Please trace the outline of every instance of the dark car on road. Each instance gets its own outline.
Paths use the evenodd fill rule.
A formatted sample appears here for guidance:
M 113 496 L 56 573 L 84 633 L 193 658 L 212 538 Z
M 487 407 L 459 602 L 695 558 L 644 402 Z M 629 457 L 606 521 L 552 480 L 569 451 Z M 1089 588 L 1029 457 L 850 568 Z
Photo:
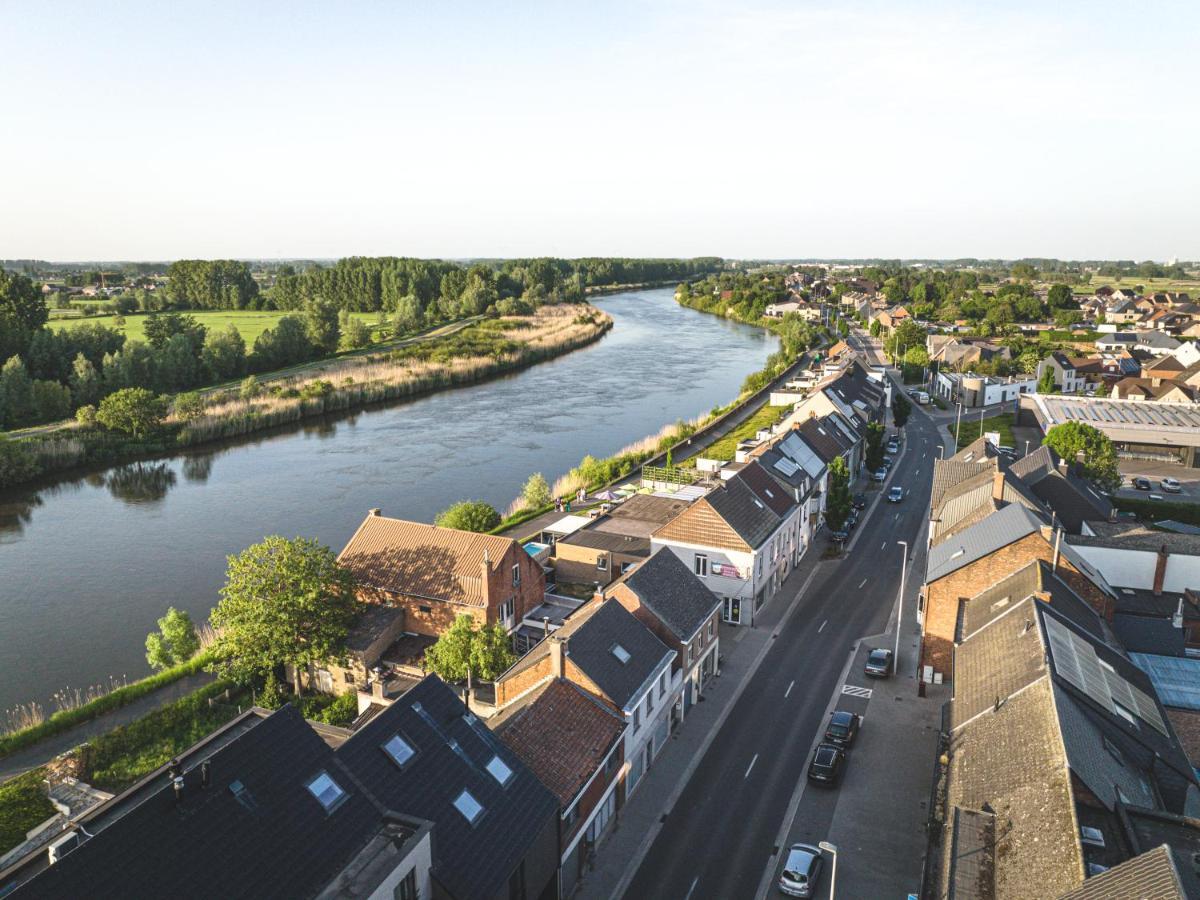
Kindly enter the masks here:
M 838 745 L 823 742 L 818 745 L 815 750 L 807 772 L 807 777 L 812 781 L 824 784 L 835 784 L 840 780 L 845 760 L 845 751 Z
M 858 733 L 861 723 L 861 717 L 857 714 L 842 710 L 838 710 L 832 714 L 824 736 L 825 742 L 848 748 L 852 745 Z
M 854 495 L 852 502 L 853 508 L 859 510 L 865 509 L 867 503 L 867 499 L 865 495 L 860 493 Z
M 893 657 L 892 651 L 884 648 L 875 648 L 870 651 L 864 666 L 864 671 L 866 675 L 874 677 L 887 677 L 892 673 Z
M 1142 491 L 1149 491 L 1152 489 L 1152 485 L 1149 479 L 1139 476 L 1131 479 L 1132 486 L 1137 490 Z
M 889 502 L 902 502 L 904 495 L 904 491 L 902 486 L 894 486 L 890 488 L 887 498 Z

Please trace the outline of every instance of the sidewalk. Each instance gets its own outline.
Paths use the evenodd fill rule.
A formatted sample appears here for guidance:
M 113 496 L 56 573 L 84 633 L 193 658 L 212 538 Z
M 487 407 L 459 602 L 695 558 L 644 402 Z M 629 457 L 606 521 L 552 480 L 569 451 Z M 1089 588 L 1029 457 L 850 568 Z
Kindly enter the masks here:
M 771 645 L 773 636 L 799 599 L 822 562 L 825 540 L 815 540 L 771 602 L 757 614 L 755 627 L 720 626 L 721 675 L 712 680 L 701 702 L 690 710 L 687 717 L 654 762 L 630 800 L 618 814 L 615 826 L 597 847 L 595 869 L 585 875 L 575 896 L 584 900 L 605 900 L 618 896 L 636 870 L 645 850 L 650 847 L 694 770 Z

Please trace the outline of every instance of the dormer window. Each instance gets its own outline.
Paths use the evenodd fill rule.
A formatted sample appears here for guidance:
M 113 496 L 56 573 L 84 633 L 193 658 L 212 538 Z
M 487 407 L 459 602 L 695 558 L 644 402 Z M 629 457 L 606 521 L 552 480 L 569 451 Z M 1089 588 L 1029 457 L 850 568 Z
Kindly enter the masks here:
M 335 808 L 343 801 L 346 795 L 344 791 L 326 772 L 322 771 L 307 783 L 307 788 L 328 814 Z

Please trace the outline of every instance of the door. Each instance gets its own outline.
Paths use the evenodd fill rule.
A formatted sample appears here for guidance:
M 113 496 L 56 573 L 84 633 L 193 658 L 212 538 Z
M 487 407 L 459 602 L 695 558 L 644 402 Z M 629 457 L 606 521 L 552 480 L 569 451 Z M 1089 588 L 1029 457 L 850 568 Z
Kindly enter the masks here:
M 723 620 L 730 624 L 739 625 L 741 621 L 741 605 L 740 598 L 734 597 L 724 597 Z

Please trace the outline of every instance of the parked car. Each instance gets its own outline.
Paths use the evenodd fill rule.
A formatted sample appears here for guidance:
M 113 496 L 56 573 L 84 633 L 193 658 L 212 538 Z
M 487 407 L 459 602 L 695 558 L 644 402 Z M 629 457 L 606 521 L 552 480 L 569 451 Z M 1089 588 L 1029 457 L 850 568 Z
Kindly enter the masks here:
M 824 738 L 826 742 L 848 748 L 853 744 L 861 724 L 861 717 L 857 714 L 841 710 L 833 712 L 825 733 Z
M 899 445 L 895 440 L 891 440 L 886 444 L 886 448 L 887 453 L 894 454 L 899 451 Z
M 904 494 L 903 488 L 900 486 L 892 486 L 887 496 L 888 501 L 894 503 L 902 501 Z
M 1182 485 L 1177 479 L 1170 477 L 1161 478 L 1160 486 L 1163 491 L 1169 493 L 1182 493 Z
M 850 531 L 856 526 L 859 519 L 859 514 L 858 510 L 852 507 L 846 519 L 844 529 Z
M 864 671 L 866 675 L 874 677 L 888 677 L 892 672 L 893 654 L 891 650 L 883 648 L 875 648 L 870 651 L 864 666 Z
M 819 848 L 809 844 L 797 843 L 789 848 L 783 871 L 779 883 L 779 891 L 788 896 L 807 898 L 813 897 L 818 886 L 823 867 L 823 856 Z
M 807 772 L 809 780 L 819 783 L 832 785 L 837 783 L 841 777 L 845 760 L 845 751 L 839 745 L 822 742 L 816 747 Z
M 1007 445 L 997 445 L 998 452 L 1010 458 L 1015 458 L 1016 454 L 1015 448 Z
M 844 527 L 843 529 L 831 530 L 830 535 L 830 539 L 835 543 L 845 543 L 849 538 L 849 532 Z
M 867 502 L 866 495 L 859 493 L 854 495 L 852 502 L 853 509 L 860 510 L 865 509 Z
M 887 468 L 881 468 L 872 473 L 871 477 L 874 482 L 882 482 L 886 480 L 887 476 Z
M 1143 491 L 1149 491 L 1153 488 L 1149 479 L 1141 476 L 1136 476 L 1131 478 L 1131 484 L 1136 490 Z

